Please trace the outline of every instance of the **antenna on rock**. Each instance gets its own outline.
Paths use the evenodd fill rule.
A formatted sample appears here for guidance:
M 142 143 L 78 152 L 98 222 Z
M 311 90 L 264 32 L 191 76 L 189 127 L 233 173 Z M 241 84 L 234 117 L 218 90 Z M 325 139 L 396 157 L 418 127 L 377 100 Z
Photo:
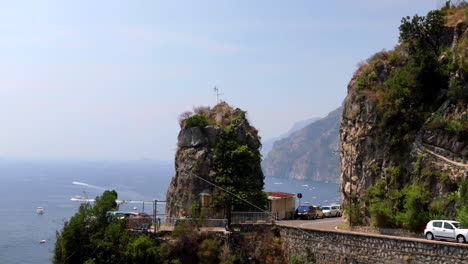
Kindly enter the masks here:
M 220 103 L 220 95 L 224 95 L 219 93 L 219 90 L 215 85 L 214 90 L 215 94 L 217 98 L 217 103 Z

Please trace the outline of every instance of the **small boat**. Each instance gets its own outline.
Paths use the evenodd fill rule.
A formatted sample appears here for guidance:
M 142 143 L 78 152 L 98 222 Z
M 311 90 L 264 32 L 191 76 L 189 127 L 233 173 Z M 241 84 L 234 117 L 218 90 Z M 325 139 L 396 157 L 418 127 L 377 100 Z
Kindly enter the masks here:
M 47 241 L 45 240 L 40 240 L 39 243 L 45 243 Z
M 278 185 L 284 184 L 281 182 L 276 182 L 273 184 Z
M 303 184 L 305 185 L 300 185 L 304 187 L 309 187 L 309 185 L 307 184 Z
M 44 208 L 42 207 L 37 207 L 36 210 L 37 214 L 43 214 L 44 212 Z
M 137 207 L 133 207 L 133 210 L 137 211 L 135 210 L 139 209 Z

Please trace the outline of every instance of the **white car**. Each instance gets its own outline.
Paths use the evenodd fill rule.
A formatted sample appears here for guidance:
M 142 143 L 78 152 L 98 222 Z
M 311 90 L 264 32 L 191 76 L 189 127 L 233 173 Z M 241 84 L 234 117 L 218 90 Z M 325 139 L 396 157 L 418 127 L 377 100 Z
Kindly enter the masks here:
M 454 240 L 460 243 L 466 243 L 468 236 L 468 229 L 462 228 L 461 229 L 459 221 L 444 220 L 431 220 L 426 226 L 424 232 L 425 237 L 429 240 L 437 239 L 444 240 Z
M 332 217 L 339 216 L 340 213 L 339 208 L 340 210 L 339 206 L 322 206 L 321 209 L 323 213 L 324 217 Z

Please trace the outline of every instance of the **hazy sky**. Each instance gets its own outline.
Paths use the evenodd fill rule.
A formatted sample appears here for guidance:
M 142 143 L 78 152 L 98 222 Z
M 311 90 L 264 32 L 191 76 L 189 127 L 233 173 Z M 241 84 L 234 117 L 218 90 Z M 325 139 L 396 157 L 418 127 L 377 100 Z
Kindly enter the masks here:
M 253 1 L 226 0 L 200 1 L 82 1 L 4 1 L 0 9 L 0 156 L 118 158 L 153 158 L 171 160 L 174 156 L 178 131 L 177 115 L 198 105 L 215 105 L 213 87 L 217 86 L 228 103 L 248 111 L 248 116 L 263 138 L 271 138 L 288 130 L 296 121 L 325 115 L 340 105 L 346 94 L 347 84 L 356 68 L 357 63 L 383 48 L 390 49 L 397 43 L 400 17 L 417 14 L 424 15 L 436 6 L 435 0 Z

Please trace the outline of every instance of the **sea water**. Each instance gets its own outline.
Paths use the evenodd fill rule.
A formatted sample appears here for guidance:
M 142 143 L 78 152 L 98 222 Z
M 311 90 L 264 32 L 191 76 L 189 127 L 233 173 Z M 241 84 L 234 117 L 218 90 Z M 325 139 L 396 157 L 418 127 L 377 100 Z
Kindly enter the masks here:
M 144 211 L 152 215 L 152 203 L 144 203 L 141 201 L 165 200 L 166 191 L 174 172 L 173 162 L 163 162 L 151 160 L 114 161 L 96 160 L 7 159 L 2 158 L 0 164 L 0 263 L 16 264 L 23 263 L 51 263 L 55 239 L 56 231 L 61 229 L 65 220 L 69 219 L 78 209 L 80 202 L 69 200 L 74 196 L 81 196 L 89 198 L 94 198 L 105 190 L 117 190 L 120 200 L 129 200 L 134 201 L 122 205 L 120 209 L 129 211 L 136 207 L 138 211 L 142 211 L 145 205 Z M 339 202 L 338 185 L 333 183 L 325 183 L 310 181 L 291 180 L 283 178 L 265 178 L 265 190 L 295 193 L 303 193 L 301 203 L 320 204 L 324 205 Z M 43 207 L 45 212 L 41 215 L 36 213 L 36 207 Z M 158 209 L 160 213 L 164 213 L 164 204 L 159 204 Z M 46 239 L 45 243 L 38 242 Z

